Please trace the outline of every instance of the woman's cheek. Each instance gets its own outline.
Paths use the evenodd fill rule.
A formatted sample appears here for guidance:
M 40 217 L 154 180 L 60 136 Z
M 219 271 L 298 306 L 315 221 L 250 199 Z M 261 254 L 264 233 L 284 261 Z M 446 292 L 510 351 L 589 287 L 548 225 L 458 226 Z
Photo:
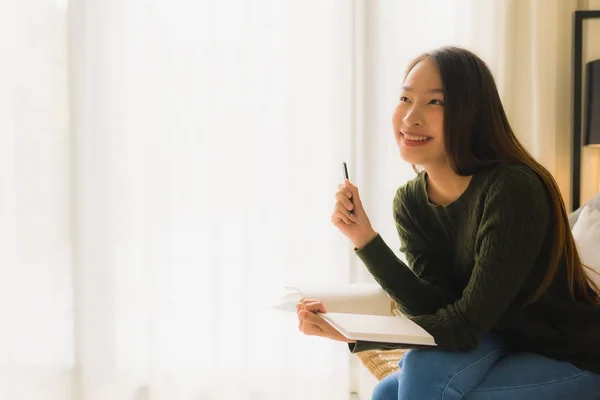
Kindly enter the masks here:
M 431 129 L 435 131 L 435 133 L 440 134 L 443 132 L 443 127 L 444 115 L 443 110 L 436 110 L 431 112 L 429 116 L 429 125 Z

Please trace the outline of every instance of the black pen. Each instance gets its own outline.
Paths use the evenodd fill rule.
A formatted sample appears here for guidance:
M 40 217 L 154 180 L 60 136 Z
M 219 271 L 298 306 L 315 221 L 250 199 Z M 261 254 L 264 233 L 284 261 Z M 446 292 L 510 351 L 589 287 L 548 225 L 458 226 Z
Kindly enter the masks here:
M 343 173 L 345 180 L 349 180 L 348 170 L 347 168 L 347 164 L 344 160 L 343 162 Z M 350 210 L 350 214 L 353 214 L 353 210 Z M 351 203 L 353 204 L 352 198 L 350 198 Z

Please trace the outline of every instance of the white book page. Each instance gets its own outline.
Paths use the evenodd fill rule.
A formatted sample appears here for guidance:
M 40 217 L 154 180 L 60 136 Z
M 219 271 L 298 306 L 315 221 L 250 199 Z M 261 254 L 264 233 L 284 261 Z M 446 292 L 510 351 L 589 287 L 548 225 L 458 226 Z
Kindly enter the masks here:
M 382 288 L 376 284 L 345 284 L 341 285 L 300 285 L 297 287 L 287 287 L 288 292 L 275 307 L 287 311 L 296 311 L 296 302 L 303 298 L 316 299 L 322 301 L 326 308 L 328 313 L 344 313 L 372 315 L 392 316 L 392 300 Z
M 417 324 L 405 317 L 391 316 L 361 315 L 337 313 L 328 313 L 324 314 L 319 314 L 322 318 L 339 331 L 346 337 L 353 340 L 362 340 L 380 342 L 401 343 L 410 344 L 435 345 L 435 341 L 431 335 Z

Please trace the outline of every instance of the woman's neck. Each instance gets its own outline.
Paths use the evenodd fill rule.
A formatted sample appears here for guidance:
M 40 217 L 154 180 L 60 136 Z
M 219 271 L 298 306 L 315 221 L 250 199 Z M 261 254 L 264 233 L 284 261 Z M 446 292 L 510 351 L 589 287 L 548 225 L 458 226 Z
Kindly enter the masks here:
M 430 202 L 440 205 L 450 204 L 459 198 L 467 188 L 471 180 L 472 176 L 461 176 L 455 173 L 449 165 L 445 164 L 446 165 L 428 166 L 424 166 L 428 176 L 427 187 L 427 191 Z

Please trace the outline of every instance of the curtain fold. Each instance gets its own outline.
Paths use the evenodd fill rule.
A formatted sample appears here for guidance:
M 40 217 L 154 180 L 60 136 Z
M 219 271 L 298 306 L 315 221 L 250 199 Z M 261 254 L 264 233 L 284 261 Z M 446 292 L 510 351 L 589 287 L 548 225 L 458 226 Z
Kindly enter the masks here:
M 28 0 L 21 2 L 0 2 L 0 154 L 0 398 L 30 400 L 44 398 L 68 399 L 70 395 L 70 374 L 73 358 L 71 249 L 69 157 L 70 143 L 69 131 L 66 9 L 64 5 L 41 0 Z
M 343 2 L 305 3 L 273 1 L 259 4 L 250 1 L 208 2 L 124 0 L 74 3 L 71 14 L 74 74 L 72 103 L 79 113 L 74 117 L 76 230 L 77 399 L 347 399 L 349 395 L 349 355 L 346 345 L 300 335 L 294 315 L 281 315 L 267 308 L 283 285 L 301 281 L 348 282 L 348 246 L 329 222 L 336 186 L 341 180 L 341 161 L 349 151 L 351 57 L 349 12 Z

